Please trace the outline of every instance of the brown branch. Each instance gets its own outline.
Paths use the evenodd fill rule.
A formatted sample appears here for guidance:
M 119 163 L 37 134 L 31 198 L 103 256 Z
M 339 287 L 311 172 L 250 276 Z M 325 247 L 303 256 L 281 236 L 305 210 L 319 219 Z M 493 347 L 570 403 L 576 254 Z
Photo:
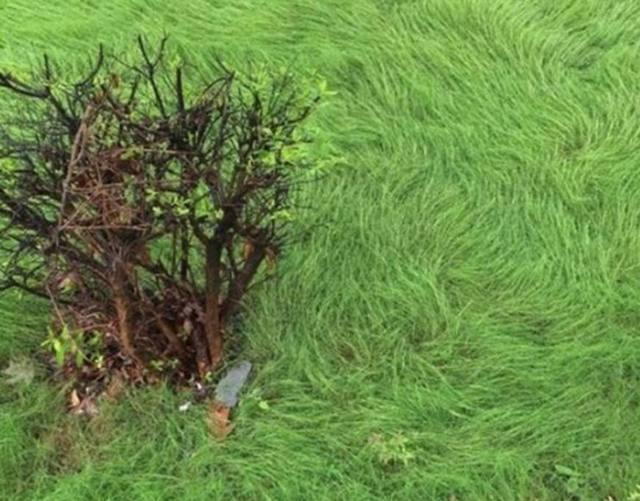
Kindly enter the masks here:
M 222 360 L 223 338 L 222 328 L 219 309 L 219 300 L 221 285 L 221 281 L 220 274 L 221 268 L 222 246 L 218 241 L 211 239 L 206 244 L 205 278 L 206 282 L 205 289 L 205 305 L 204 326 L 208 346 L 211 368 L 215 369 Z
M 181 115 L 185 112 L 185 103 L 183 85 L 182 70 L 179 66 L 176 70 L 176 78 L 175 76 L 176 84 L 176 95 L 178 106 L 178 111 Z
M 162 96 L 155 78 L 155 73 L 158 65 L 161 61 L 164 55 L 164 50 L 168 37 L 163 37 L 161 41 L 160 46 L 155 61 L 152 61 L 147 52 L 142 34 L 138 38 L 138 43 L 141 54 L 142 54 L 145 65 L 147 79 L 152 88 L 157 106 L 163 118 L 168 118 Z
M 8 73 L 0 73 L 0 87 L 4 87 L 18 94 L 29 97 L 39 99 L 45 99 L 49 96 L 47 90 L 39 90 L 24 83 L 14 77 Z
M 151 301 L 141 287 L 140 293 L 151 314 L 160 330 L 167 339 L 171 347 L 178 356 L 182 359 L 184 359 L 186 355 L 186 351 L 184 345 L 172 328 L 167 323 L 157 311 Z
M 20 282 L 10 278 L 6 278 L 3 283 L 0 287 L 0 291 L 5 291 L 10 289 L 15 288 L 22 290 L 34 296 L 46 299 L 50 299 L 50 296 L 44 289 L 32 287 Z M 59 302 L 65 302 L 67 301 L 61 300 Z
M 86 77 L 82 80 L 73 86 L 78 90 L 84 87 L 92 82 L 98 74 L 102 68 L 104 63 L 104 47 L 101 42 L 99 45 L 98 53 L 95 64 Z
M 230 286 L 228 295 L 222 305 L 221 312 L 222 323 L 225 324 L 235 312 L 240 304 L 240 301 L 246 291 L 249 284 L 255 275 L 266 254 L 264 246 L 256 246 L 250 252 L 240 272 L 239 272 Z
M 189 258 L 190 240 L 188 230 L 185 226 L 181 229 L 180 236 L 180 279 L 184 282 L 186 281 L 188 276 L 189 270 Z
M 153 312 L 154 317 L 158 326 L 169 342 L 171 346 L 174 351 L 179 357 L 184 359 L 185 355 L 185 349 L 183 344 L 174 331 L 169 326 L 164 320 L 157 312 Z
M 122 269 L 122 265 L 117 265 L 117 270 L 111 284 L 114 304 L 117 316 L 118 334 L 119 341 L 121 342 L 124 354 L 135 362 L 141 363 L 136 353 L 133 336 L 133 328 L 131 323 L 130 300 L 126 288 L 126 271 Z

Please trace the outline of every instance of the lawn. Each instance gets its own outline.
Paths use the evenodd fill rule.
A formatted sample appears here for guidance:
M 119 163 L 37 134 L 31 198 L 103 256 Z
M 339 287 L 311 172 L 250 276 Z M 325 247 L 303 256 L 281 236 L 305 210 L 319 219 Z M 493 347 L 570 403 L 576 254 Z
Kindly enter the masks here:
M 104 404 L 98 417 L 89 421 L 66 415 L 63 388 L 46 381 L 42 370 L 32 385 L 16 388 L 0 381 L 0 498 L 10 500 L 448 500 L 632 500 L 640 479 L 640 3 L 635 0 L 207 0 L 177 1 L 143 0 L 1 0 L 0 5 L 0 68 L 27 68 L 44 52 L 71 65 L 84 60 L 100 41 L 126 52 L 139 32 L 155 38 L 167 30 L 173 44 L 204 65 L 213 53 L 240 67 L 249 59 L 319 71 L 337 93 L 315 118 L 319 151 L 339 159 L 327 181 L 307 187 L 304 196 L 315 208 L 300 215 L 300 224 L 324 222 L 307 241 L 292 249 L 280 262 L 281 278 L 262 289 L 248 303 L 242 356 L 254 362 L 254 372 L 234 418 L 235 431 L 222 443 L 207 433 L 204 406 L 178 412 L 185 396 L 162 387 L 131 391 L 116 404 Z M 9 293 L 0 304 L 0 365 L 37 352 L 46 327 L 46 305 Z

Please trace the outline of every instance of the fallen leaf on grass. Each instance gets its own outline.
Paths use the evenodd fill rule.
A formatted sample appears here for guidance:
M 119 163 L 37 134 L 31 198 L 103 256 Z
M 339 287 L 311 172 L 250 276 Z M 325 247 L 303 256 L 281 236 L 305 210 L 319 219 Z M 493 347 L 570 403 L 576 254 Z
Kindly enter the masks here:
M 123 379 L 119 375 L 115 375 L 109 382 L 108 386 L 106 387 L 105 394 L 106 398 L 112 401 L 116 401 L 125 389 L 125 383 Z
M 229 417 L 230 413 L 230 408 L 217 401 L 215 401 L 209 404 L 209 411 L 207 415 L 207 424 L 210 431 L 217 439 L 224 440 L 233 430 L 234 426 L 230 421 Z
M 29 385 L 35 377 L 35 370 L 31 361 L 27 359 L 23 359 L 18 361 L 12 360 L 9 365 L 3 372 L 4 375 L 8 377 L 7 382 L 12 385 Z
M 218 383 L 215 392 L 215 400 L 209 404 L 209 411 L 207 415 L 207 424 L 211 433 L 220 440 L 225 439 L 233 430 L 234 426 L 230 421 L 230 414 L 231 408 L 237 405 L 239 393 L 246 382 L 252 366 L 250 362 L 246 361 L 241 361 L 231 368 Z
M 70 395 L 70 412 L 75 415 L 93 417 L 98 415 L 98 409 L 95 403 L 92 398 L 88 397 L 81 398 L 75 388 Z

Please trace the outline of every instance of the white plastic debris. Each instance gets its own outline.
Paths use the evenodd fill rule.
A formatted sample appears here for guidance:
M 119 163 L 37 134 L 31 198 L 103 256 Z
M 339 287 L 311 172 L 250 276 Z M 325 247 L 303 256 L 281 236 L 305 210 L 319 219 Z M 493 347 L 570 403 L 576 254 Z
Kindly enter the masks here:
M 184 412 L 188 411 L 192 404 L 192 402 L 190 401 L 188 401 L 183 404 L 178 407 L 180 408 L 178 408 L 180 412 Z

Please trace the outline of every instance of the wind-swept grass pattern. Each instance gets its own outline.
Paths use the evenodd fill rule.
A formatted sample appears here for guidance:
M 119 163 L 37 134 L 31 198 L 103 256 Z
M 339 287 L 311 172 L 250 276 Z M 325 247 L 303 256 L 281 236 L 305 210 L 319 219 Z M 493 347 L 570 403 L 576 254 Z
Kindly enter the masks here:
M 240 66 L 248 57 L 320 71 L 338 94 L 316 119 L 320 150 L 341 158 L 327 183 L 309 186 L 305 195 L 316 209 L 301 215 L 301 222 L 330 221 L 281 261 L 281 280 L 266 287 L 250 304 L 243 355 L 255 364 L 255 374 L 235 416 L 236 430 L 223 444 L 211 440 L 204 425 L 204 407 L 178 413 L 183 397 L 161 389 L 135 391 L 88 424 L 64 415 L 58 388 L 42 380 L 23 391 L 3 386 L 0 401 L 0 498 L 57 500 L 287 499 L 582 500 L 628 499 L 640 478 L 640 3 L 632 0 L 354 0 L 349 2 L 300 0 L 164 2 L 153 0 L 14 2 L 0 3 L 1 64 L 25 69 L 44 51 L 75 64 L 100 41 L 126 50 L 138 32 L 157 37 L 166 29 L 175 43 L 202 65 L 214 51 Z M 2 301 L 1 361 L 36 350 L 45 325 L 44 308 L 9 295 Z

